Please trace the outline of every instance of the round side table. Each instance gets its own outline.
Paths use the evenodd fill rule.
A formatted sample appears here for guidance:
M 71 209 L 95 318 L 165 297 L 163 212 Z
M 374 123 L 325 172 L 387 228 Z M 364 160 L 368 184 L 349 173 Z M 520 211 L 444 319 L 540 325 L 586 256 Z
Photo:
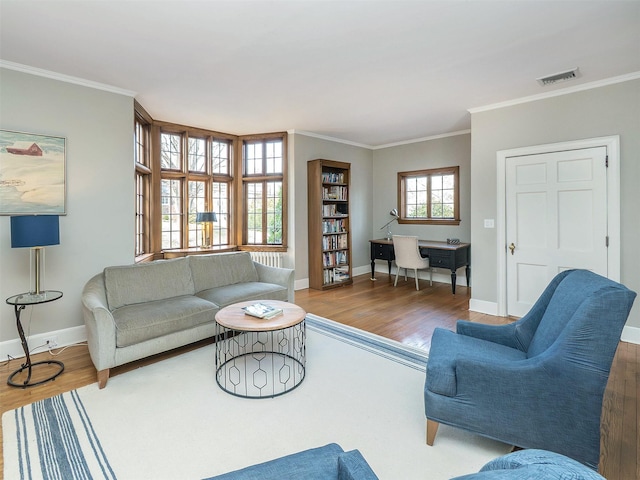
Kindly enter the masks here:
M 24 388 L 32 386 L 39 385 L 54 379 L 64 371 L 64 364 L 56 360 L 50 360 L 35 362 L 31 362 L 29 350 L 27 342 L 21 322 L 20 316 L 22 311 L 29 305 L 36 305 L 51 302 L 59 299 L 64 295 L 59 291 L 48 290 L 37 293 L 24 293 L 12 296 L 6 299 L 6 303 L 14 306 L 17 328 L 25 355 L 26 361 L 21 367 L 10 375 L 6 383 L 11 386 Z M 58 367 L 53 374 L 41 380 L 31 382 L 32 369 L 39 365 L 57 365 Z M 14 377 L 25 370 L 28 371 L 25 382 L 20 383 L 13 381 Z

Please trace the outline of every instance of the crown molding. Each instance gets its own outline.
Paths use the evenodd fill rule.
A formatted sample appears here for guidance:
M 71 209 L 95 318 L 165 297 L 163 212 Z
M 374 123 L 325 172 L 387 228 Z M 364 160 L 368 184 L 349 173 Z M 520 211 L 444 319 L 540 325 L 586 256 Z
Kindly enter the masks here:
M 362 148 L 372 149 L 373 147 L 369 145 L 359 143 L 337 138 L 318 134 L 312 132 L 301 130 L 297 130 L 293 129 L 288 131 L 289 134 L 297 134 L 329 141 L 333 142 L 340 143 Z
M 468 129 L 467 130 L 463 130 L 451 132 L 413 139 L 405 141 L 398 142 L 381 145 L 373 147 L 369 147 L 373 150 L 377 150 L 387 148 L 394 147 L 427 141 L 435 140 L 449 137 L 470 134 L 472 130 Z
M 469 113 L 473 114 L 517 105 L 565 95 L 587 90 L 598 88 L 628 81 L 640 79 L 640 71 L 631 73 L 598 81 L 590 82 L 575 86 L 560 89 L 549 92 L 520 98 L 492 104 L 485 106 L 467 109 Z
M 55 72 L 4 60 L 0 59 L 0 68 L 3 68 L 33 75 L 47 78 L 73 84 L 117 94 L 132 97 L 136 97 L 136 92 L 105 84 L 84 79 Z
M 325 140 L 338 143 L 341 143 L 353 146 L 375 150 L 405 145 L 444 138 L 454 136 L 463 135 L 471 133 L 471 130 L 464 130 L 446 133 L 404 141 L 381 145 L 374 146 L 348 141 L 333 137 L 321 135 L 312 132 L 292 129 L 293 130 L 288 130 L 288 134 L 297 134 Z

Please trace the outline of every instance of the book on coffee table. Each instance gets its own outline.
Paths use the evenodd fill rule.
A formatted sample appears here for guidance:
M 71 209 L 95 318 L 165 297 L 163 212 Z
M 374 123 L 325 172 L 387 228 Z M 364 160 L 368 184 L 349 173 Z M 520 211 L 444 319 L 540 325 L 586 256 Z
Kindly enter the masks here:
M 283 313 L 282 309 L 277 308 L 261 303 L 256 303 L 248 306 L 243 307 L 244 312 L 249 315 L 259 318 L 264 319 L 269 319 Z

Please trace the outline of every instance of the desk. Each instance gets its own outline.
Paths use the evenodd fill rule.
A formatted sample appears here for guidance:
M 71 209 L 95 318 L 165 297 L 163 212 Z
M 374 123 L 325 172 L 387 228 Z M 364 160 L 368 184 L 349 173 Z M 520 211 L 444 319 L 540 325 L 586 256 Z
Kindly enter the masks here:
M 6 299 L 6 303 L 14 306 L 17 328 L 25 355 L 26 361 L 20 368 L 12 373 L 8 379 L 7 384 L 11 386 L 24 388 L 41 384 L 53 380 L 64 371 L 64 364 L 56 360 L 50 360 L 35 362 L 31 361 L 28 344 L 20 318 L 21 312 L 26 306 L 35 305 L 51 302 L 57 300 L 63 296 L 62 292 L 50 290 L 37 294 L 25 293 L 13 296 Z M 31 381 L 32 372 L 33 368 L 42 365 L 54 365 L 55 372 L 45 378 L 35 381 Z M 21 383 L 14 381 L 14 377 L 25 371 L 27 372 L 26 379 Z
M 455 294 L 456 282 L 457 275 L 456 270 L 461 267 L 465 266 L 467 286 L 470 286 L 470 243 L 450 244 L 439 241 L 419 240 L 418 245 L 422 256 L 429 257 L 429 262 L 431 267 L 451 269 L 451 277 L 452 293 Z M 392 240 L 382 239 L 370 240 L 371 248 L 371 278 L 375 280 L 375 260 L 388 260 L 389 275 L 391 275 L 391 262 L 395 259 L 395 255 Z

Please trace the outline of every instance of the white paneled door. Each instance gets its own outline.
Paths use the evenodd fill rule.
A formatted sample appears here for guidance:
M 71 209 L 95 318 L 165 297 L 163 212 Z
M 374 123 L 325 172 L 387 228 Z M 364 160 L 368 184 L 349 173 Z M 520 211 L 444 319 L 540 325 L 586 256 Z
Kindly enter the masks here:
M 539 154 L 510 157 L 506 159 L 506 208 L 507 306 L 509 315 L 522 316 L 527 313 L 552 278 L 561 271 L 574 268 L 584 268 L 607 277 L 607 148 L 603 146 Z

